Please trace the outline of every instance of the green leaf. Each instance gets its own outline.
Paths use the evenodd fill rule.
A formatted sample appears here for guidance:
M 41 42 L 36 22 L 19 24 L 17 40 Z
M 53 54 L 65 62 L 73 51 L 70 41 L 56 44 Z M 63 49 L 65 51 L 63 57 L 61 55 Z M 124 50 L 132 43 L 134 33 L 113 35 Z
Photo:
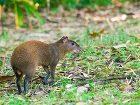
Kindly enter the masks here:
M 24 1 L 21 3 L 23 3 L 23 7 L 24 6 L 28 16 L 34 15 L 38 20 L 42 25 L 44 21 L 43 19 L 38 12 L 34 7 L 35 6 L 33 6 L 28 3 Z
M 21 9 L 23 8 L 20 8 L 20 5 L 17 5 L 17 13 L 18 17 L 17 15 L 18 18 L 19 26 L 23 24 L 23 13 Z

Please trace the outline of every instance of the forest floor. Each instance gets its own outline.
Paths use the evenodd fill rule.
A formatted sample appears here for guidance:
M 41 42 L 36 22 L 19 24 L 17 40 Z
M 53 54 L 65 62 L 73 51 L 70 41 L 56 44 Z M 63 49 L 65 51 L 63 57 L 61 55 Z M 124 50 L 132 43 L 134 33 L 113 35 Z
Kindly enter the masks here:
M 51 43 L 54 42 L 62 37 L 67 35 L 71 39 L 75 40 L 84 50 L 80 53 L 78 57 L 74 59 L 73 54 L 68 54 L 64 59 L 60 61 L 56 69 L 56 81 L 53 86 L 43 85 L 40 76 L 45 76 L 45 71 L 40 67 L 38 68 L 31 84 L 30 89 L 29 96 L 17 95 L 17 90 L 15 80 L 16 79 L 0 83 L 0 105 L 6 104 L 11 105 L 41 105 L 81 105 L 106 104 L 104 105 L 113 104 L 129 104 L 140 105 L 140 7 L 133 5 L 127 5 L 121 8 L 113 7 L 100 8 L 96 11 L 89 8 L 87 9 L 66 11 L 62 11 L 58 13 L 52 13 L 48 14 L 50 20 L 57 21 L 53 23 L 48 21 L 42 25 L 36 23 L 36 20 L 34 20 L 32 27 L 26 28 L 21 28 L 16 30 L 13 25 L 14 20 L 12 20 L 13 14 L 12 16 L 10 12 L 7 16 L 7 21 L 4 22 L 4 32 L 2 36 L 0 36 L 0 75 L 13 75 L 10 64 L 10 57 L 15 47 L 21 43 L 32 39 L 43 41 L 47 43 Z

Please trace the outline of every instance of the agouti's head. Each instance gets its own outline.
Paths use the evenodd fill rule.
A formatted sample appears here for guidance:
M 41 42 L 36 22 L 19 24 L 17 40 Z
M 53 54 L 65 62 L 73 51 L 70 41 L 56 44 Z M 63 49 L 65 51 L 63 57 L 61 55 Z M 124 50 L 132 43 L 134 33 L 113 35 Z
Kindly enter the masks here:
M 81 50 L 81 48 L 75 41 L 69 40 L 67 36 L 63 36 L 59 41 L 64 44 L 63 45 L 63 46 L 67 52 L 73 52 L 75 54 L 79 53 Z

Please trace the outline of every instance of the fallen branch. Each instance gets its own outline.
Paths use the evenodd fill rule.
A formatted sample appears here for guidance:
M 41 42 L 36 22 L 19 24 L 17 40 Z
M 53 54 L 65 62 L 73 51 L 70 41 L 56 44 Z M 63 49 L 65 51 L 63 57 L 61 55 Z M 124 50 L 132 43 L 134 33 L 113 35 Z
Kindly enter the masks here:
M 97 82 L 102 81 L 100 82 L 105 81 L 107 81 L 118 80 L 132 79 L 132 77 L 130 76 L 127 76 L 123 77 L 119 77 L 115 78 L 115 77 L 105 79 L 97 80 L 96 80 L 92 82 Z

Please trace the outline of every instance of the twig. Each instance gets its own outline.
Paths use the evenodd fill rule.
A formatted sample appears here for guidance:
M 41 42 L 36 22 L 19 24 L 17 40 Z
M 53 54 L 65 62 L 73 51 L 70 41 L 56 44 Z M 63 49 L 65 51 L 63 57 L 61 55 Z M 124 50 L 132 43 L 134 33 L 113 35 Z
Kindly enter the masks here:
M 55 23 L 60 23 L 58 21 L 50 20 L 46 14 L 46 19 L 48 22 Z
M 110 21 L 108 17 L 106 20 L 112 31 L 115 31 L 114 27 Z
M 5 88 L 0 90 L 1 91 L 12 91 L 17 89 L 15 88 L 10 88 L 12 87 L 8 88 Z
M 44 77 L 40 76 L 35 78 L 32 80 L 32 82 L 40 79 L 42 80 Z
M 129 80 L 126 76 L 126 81 L 129 86 L 130 84 L 131 82 L 132 84 L 132 76 Z
M 125 77 L 121 77 L 115 78 L 114 77 L 105 79 L 97 80 L 93 81 L 95 82 L 102 81 L 106 81 L 117 80 L 121 80 L 125 79 L 125 81 L 127 77 L 127 79 L 131 79 L 132 82 L 132 77 L 126 76 Z

